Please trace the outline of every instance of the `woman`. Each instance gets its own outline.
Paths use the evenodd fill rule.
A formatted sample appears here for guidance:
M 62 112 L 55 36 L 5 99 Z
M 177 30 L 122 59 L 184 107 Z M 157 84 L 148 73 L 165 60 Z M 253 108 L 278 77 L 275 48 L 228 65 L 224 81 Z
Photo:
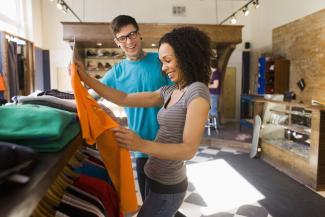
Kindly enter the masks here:
M 165 86 L 154 92 L 147 92 L 127 94 L 106 86 L 86 74 L 84 69 L 80 63 L 78 69 L 80 77 L 85 83 L 96 91 L 100 95 L 110 101 L 122 106 L 135 107 L 162 107 L 157 116 L 160 127 L 155 141 L 144 140 L 131 130 L 124 128 L 114 129 L 116 138 L 120 146 L 134 151 L 138 151 L 149 154 L 150 157 L 145 166 L 146 182 L 149 188 L 149 192 L 137 216 L 146 217 L 172 217 L 181 205 L 184 199 L 188 183 L 187 184 L 186 169 L 184 160 L 189 160 L 195 155 L 204 131 L 204 127 L 210 106 L 210 100 L 209 90 L 207 85 L 210 77 L 210 66 L 211 50 L 209 37 L 201 31 L 192 27 L 183 27 L 174 30 L 166 34 L 160 39 L 159 46 L 159 58 L 162 64 L 162 71 L 167 74 L 175 84 L 169 86 Z

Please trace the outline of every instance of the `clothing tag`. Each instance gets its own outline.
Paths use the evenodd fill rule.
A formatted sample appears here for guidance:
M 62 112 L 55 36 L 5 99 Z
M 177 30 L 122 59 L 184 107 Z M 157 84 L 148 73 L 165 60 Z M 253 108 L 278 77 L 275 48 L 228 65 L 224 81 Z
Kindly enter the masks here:
M 22 184 L 26 184 L 30 179 L 29 177 L 24 175 L 19 174 L 15 174 L 11 176 L 7 179 L 9 180 L 13 182 L 14 182 Z

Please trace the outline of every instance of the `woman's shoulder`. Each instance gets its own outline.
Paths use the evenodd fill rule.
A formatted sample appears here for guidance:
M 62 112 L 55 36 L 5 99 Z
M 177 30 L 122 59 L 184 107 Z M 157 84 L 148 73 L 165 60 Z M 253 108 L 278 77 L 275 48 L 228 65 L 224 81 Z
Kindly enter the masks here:
M 191 84 L 190 84 L 187 89 L 185 97 L 185 101 L 187 105 L 188 104 L 194 99 L 198 97 L 201 97 L 207 100 L 208 102 L 210 99 L 209 89 L 208 87 L 205 83 L 199 82 L 195 82 Z
M 206 84 L 202 82 L 196 81 L 198 82 L 194 82 L 189 85 L 187 89 L 189 89 L 187 90 L 191 92 L 194 91 L 201 90 L 209 92 L 209 88 L 208 88 L 207 84 Z

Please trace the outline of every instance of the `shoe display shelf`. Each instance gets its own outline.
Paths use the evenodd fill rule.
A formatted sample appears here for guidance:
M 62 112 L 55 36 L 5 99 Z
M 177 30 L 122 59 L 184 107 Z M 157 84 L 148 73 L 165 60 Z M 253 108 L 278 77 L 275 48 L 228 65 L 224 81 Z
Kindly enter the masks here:
M 121 61 L 124 57 L 124 55 L 120 49 L 110 48 L 86 48 L 85 51 L 85 66 L 87 71 L 91 76 L 96 78 L 99 79 L 103 77 L 108 70 L 110 70 L 113 65 Z

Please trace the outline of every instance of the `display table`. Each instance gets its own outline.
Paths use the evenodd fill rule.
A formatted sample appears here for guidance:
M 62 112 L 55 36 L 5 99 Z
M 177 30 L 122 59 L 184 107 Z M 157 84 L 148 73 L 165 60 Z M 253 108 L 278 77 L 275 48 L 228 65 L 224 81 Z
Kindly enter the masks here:
M 0 217 L 26 217 L 30 216 L 50 186 L 57 176 L 63 169 L 79 147 L 83 142 L 80 134 L 74 138 L 62 151 L 54 153 L 40 153 L 30 174 L 30 179 L 28 183 L 19 185 L 14 185 L 17 187 L 13 188 L 1 189 L 0 200 Z

